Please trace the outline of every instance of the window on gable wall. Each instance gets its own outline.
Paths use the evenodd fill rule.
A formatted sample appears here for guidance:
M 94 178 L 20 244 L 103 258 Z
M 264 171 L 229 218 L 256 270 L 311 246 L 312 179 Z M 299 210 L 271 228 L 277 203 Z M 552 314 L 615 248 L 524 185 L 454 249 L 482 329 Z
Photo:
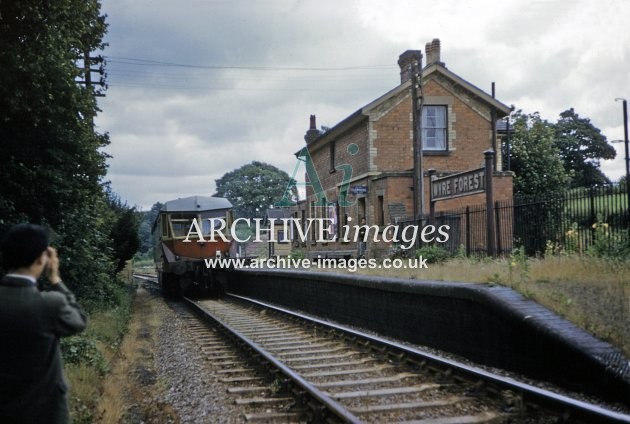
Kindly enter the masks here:
M 334 172 L 335 170 L 335 141 L 331 141 L 329 145 L 330 163 L 329 162 L 330 168 L 330 172 Z
M 447 139 L 447 106 L 431 105 L 427 105 L 423 107 L 422 120 L 422 138 L 423 150 L 438 151 L 446 151 L 448 146 Z

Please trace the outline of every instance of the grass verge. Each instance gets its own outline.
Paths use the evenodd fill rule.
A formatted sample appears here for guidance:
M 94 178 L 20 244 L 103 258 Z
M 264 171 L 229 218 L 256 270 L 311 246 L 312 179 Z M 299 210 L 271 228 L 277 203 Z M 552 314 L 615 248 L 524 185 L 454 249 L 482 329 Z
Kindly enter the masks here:
M 132 284 L 127 283 L 118 287 L 116 291 L 116 306 L 90 311 L 87 330 L 82 333 L 62 340 L 62 345 L 65 373 L 70 385 L 69 404 L 72 422 L 76 424 L 93 422 L 95 418 L 94 414 L 102 388 L 103 377 L 108 371 L 111 363 L 118 350 L 123 337 L 127 330 L 132 311 L 132 305 L 134 289 Z

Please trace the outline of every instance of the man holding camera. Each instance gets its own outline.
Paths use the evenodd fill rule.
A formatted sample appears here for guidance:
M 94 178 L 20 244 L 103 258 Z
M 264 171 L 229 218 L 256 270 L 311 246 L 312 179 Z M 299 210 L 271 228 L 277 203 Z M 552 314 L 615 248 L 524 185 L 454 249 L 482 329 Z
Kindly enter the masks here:
M 59 342 L 59 338 L 81 332 L 86 326 L 86 317 L 70 292 L 61 281 L 59 273 L 59 261 L 56 250 L 49 246 L 48 234 L 43 227 L 30 224 L 18 224 L 9 229 L 0 242 L 0 251 L 3 268 L 7 273 L 0 281 L 0 423 L 69 423 L 69 417 L 66 394 L 68 387 L 64 377 Z M 49 291 L 39 291 L 36 280 L 43 274 L 51 285 Z

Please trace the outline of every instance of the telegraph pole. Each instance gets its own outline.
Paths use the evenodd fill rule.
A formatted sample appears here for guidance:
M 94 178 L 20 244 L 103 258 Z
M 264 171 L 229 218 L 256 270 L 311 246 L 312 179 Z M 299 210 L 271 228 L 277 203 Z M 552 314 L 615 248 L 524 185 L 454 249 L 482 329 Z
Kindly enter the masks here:
M 423 103 L 422 82 L 422 56 L 412 62 L 411 72 L 412 114 L 413 136 L 414 166 L 414 190 L 416 190 L 414 198 L 415 203 L 414 208 L 415 215 L 414 219 L 420 224 L 424 216 L 425 204 L 423 169 L 422 129 L 422 107 Z
M 83 55 L 83 61 L 84 81 L 77 81 L 77 82 L 85 85 L 89 92 L 91 92 L 96 97 L 104 97 L 103 89 L 107 89 L 107 86 L 105 82 L 105 78 L 106 74 L 104 68 L 104 60 L 103 56 L 99 55 L 95 57 L 90 57 L 90 52 L 86 49 Z M 91 72 L 96 72 L 100 74 L 99 82 L 93 82 Z M 92 90 L 92 89 L 94 85 L 98 85 L 102 89 Z M 99 64 L 99 68 L 91 68 L 91 64 Z
M 616 98 L 615 101 L 622 101 L 623 109 L 624 142 L 625 150 L 626 179 L 626 197 L 627 203 L 628 225 L 628 230 L 630 234 L 630 157 L 629 146 L 628 125 L 628 121 L 627 100 L 623 98 Z

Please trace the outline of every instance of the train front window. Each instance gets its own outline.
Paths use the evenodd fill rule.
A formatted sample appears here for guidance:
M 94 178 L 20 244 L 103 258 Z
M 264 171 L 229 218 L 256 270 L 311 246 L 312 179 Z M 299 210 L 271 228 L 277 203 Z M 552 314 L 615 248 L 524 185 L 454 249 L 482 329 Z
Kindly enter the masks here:
M 213 231 L 217 231 L 222 228 L 227 228 L 227 224 L 225 221 L 225 213 L 220 211 L 211 211 L 207 212 L 201 212 L 202 227 L 202 231 L 205 237 L 211 235 Z
M 225 226 L 224 220 L 222 220 L 218 218 L 207 218 L 202 221 L 203 223 L 202 230 L 204 235 L 211 235 L 211 234 L 215 229 L 218 230 Z
M 186 237 L 191 227 L 193 219 L 197 218 L 197 215 L 193 214 L 173 214 L 170 219 L 171 223 L 171 227 L 173 232 L 174 237 Z
M 160 219 L 161 225 L 162 237 L 168 237 L 168 222 L 166 214 L 161 214 Z

